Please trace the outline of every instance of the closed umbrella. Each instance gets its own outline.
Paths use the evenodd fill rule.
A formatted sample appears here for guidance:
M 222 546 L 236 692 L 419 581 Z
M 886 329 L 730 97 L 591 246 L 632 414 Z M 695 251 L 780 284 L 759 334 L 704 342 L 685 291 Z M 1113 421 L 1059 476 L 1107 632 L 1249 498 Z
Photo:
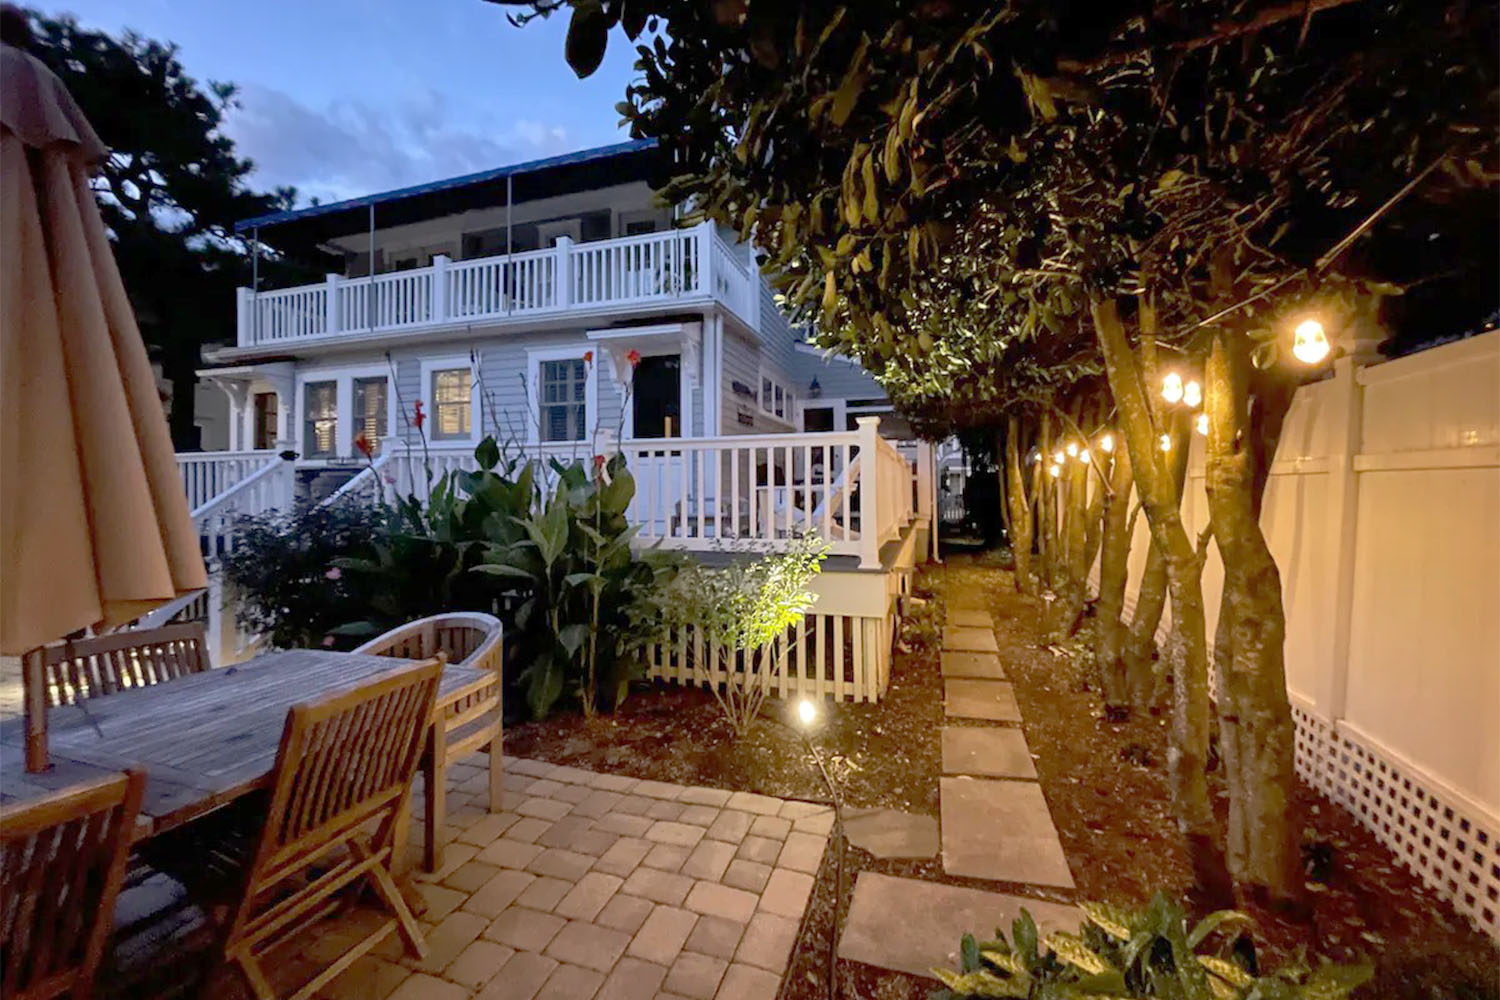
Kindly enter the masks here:
M 205 571 L 151 366 L 121 280 L 88 177 L 107 151 L 61 82 L 39 60 L 12 45 L 0 45 L 0 653 L 16 655 L 85 627 L 106 628 L 124 623 L 169 600 L 206 585 Z

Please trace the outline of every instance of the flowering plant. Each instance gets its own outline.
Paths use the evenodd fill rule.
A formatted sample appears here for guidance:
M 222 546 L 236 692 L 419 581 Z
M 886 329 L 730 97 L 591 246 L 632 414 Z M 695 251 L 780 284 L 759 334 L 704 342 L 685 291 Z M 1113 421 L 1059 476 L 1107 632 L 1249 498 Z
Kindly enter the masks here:
M 363 431 L 354 438 L 353 443 L 354 448 L 368 460 L 373 459 L 374 451 L 374 447 L 368 436 Z

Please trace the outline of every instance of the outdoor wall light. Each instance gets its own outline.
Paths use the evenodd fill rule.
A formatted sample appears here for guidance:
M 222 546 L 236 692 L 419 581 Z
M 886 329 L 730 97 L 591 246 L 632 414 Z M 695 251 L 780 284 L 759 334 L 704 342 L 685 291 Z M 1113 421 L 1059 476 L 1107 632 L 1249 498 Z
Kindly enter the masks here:
M 1182 377 L 1177 372 L 1170 372 L 1164 377 L 1161 392 L 1163 399 L 1170 404 L 1176 404 L 1184 398 L 1184 387 Z
M 1199 434 L 1207 436 L 1209 428 L 1209 421 L 1206 413 L 1200 413 L 1196 420 L 1196 429 Z
M 1164 433 L 1160 437 L 1160 447 L 1163 452 L 1170 452 L 1171 448 L 1171 439 L 1169 434 Z
M 1196 408 L 1202 401 L 1202 388 L 1199 382 L 1193 380 L 1185 383 L 1183 387 L 1182 401 L 1186 406 Z
M 1322 324 L 1314 319 L 1307 319 L 1295 327 L 1292 354 L 1304 364 L 1315 365 L 1324 360 L 1330 352 L 1331 348 Z
M 1114 440 L 1111 433 L 1106 432 L 1101 438 L 1099 442 L 1099 446 L 1100 450 L 1107 454 L 1114 450 Z

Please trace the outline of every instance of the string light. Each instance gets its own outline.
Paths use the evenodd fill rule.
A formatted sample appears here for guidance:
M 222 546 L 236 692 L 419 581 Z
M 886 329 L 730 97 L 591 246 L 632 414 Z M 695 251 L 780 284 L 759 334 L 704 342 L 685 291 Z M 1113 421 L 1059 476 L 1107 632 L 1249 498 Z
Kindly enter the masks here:
M 1029 454 L 1029 462 L 1032 464 L 1040 463 L 1041 457 L 1039 450 L 1033 449 Z
M 1186 382 L 1183 388 L 1183 402 L 1186 406 L 1196 408 L 1202 401 L 1202 389 L 1200 384 L 1195 380 Z
M 1078 456 L 1078 460 L 1082 463 L 1086 465 L 1090 463 L 1090 452 L 1086 449 L 1082 449 Z
M 1196 429 L 1199 434 L 1207 436 L 1209 428 L 1209 420 L 1206 413 L 1200 413 L 1197 418 L 1196 423 Z
M 1171 449 L 1171 439 L 1169 434 L 1164 433 L 1160 437 L 1160 447 L 1163 452 L 1169 452 Z
M 1074 441 L 1069 441 L 1064 449 L 1068 457 L 1076 457 L 1079 452 L 1079 445 Z
M 1065 454 L 1061 449 L 1053 455 L 1053 463 L 1060 466 L 1065 460 Z
M 1313 319 L 1302 321 L 1295 329 L 1292 353 L 1299 361 L 1309 365 L 1317 364 L 1325 359 L 1330 351 L 1330 345 L 1321 322 Z
M 1114 440 L 1112 434 L 1106 432 L 1099 441 L 1099 446 L 1101 450 L 1107 454 L 1114 450 Z
M 1049 473 L 1051 477 L 1055 479 L 1060 477 L 1062 471 L 1061 466 L 1057 464 L 1054 464 L 1049 467 Z
M 1175 372 L 1169 372 L 1164 378 L 1161 393 L 1166 402 L 1173 405 L 1183 400 L 1184 388 L 1181 376 Z

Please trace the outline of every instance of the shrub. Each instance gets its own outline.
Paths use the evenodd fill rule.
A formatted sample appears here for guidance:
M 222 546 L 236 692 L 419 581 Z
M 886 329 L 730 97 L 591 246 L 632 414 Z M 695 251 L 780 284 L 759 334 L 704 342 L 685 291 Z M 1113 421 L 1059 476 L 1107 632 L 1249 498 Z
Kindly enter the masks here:
M 1258 971 L 1254 950 L 1247 937 L 1232 937 L 1225 932 L 1252 925 L 1251 917 L 1237 911 L 1216 911 L 1189 929 L 1187 915 L 1180 905 L 1159 892 L 1146 908 L 1133 912 L 1097 903 L 1081 904 L 1087 920 L 1078 934 L 1057 932 L 1042 940 L 1030 915 L 1023 909 L 1008 941 L 998 928 L 994 940 L 981 943 L 967 933 L 961 943 L 962 971 L 934 969 L 947 988 L 932 995 L 934 1000 L 969 998 L 1179 998 L 1183 1000 L 1340 1000 L 1371 978 L 1369 965 L 1345 966 L 1325 964 L 1314 967 L 1299 959 L 1272 973 Z
M 706 662 L 694 666 L 714 695 L 737 736 L 743 736 L 754 722 L 780 668 L 777 644 L 786 641 L 787 629 L 798 622 L 816 599 L 806 588 L 826 556 L 827 542 L 810 534 L 798 540 L 787 552 L 757 558 L 749 552 L 736 552 L 728 567 L 710 569 L 696 562 L 679 573 L 664 597 L 666 623 L 670 628 L 687 631 L 694 636 L 693 649 L 702 649 Z
M 242 518 L 238 526 L 235 549 L 223 558 L 226 578 L 240 596 L 236 619 L 247 631 L 264 634 L 272 645 L 281 648 L 333 645 L 345 648 L 354 644 L 351 639 L 334 636 L 335 629 L 361 613 L 367 599 L 334 563 L 341 559 L 369 554 L 372 540 L 384 534 L 391 516 L 387 510 L 347 497 L 326 506 L 299 504 L 291 511 Z

